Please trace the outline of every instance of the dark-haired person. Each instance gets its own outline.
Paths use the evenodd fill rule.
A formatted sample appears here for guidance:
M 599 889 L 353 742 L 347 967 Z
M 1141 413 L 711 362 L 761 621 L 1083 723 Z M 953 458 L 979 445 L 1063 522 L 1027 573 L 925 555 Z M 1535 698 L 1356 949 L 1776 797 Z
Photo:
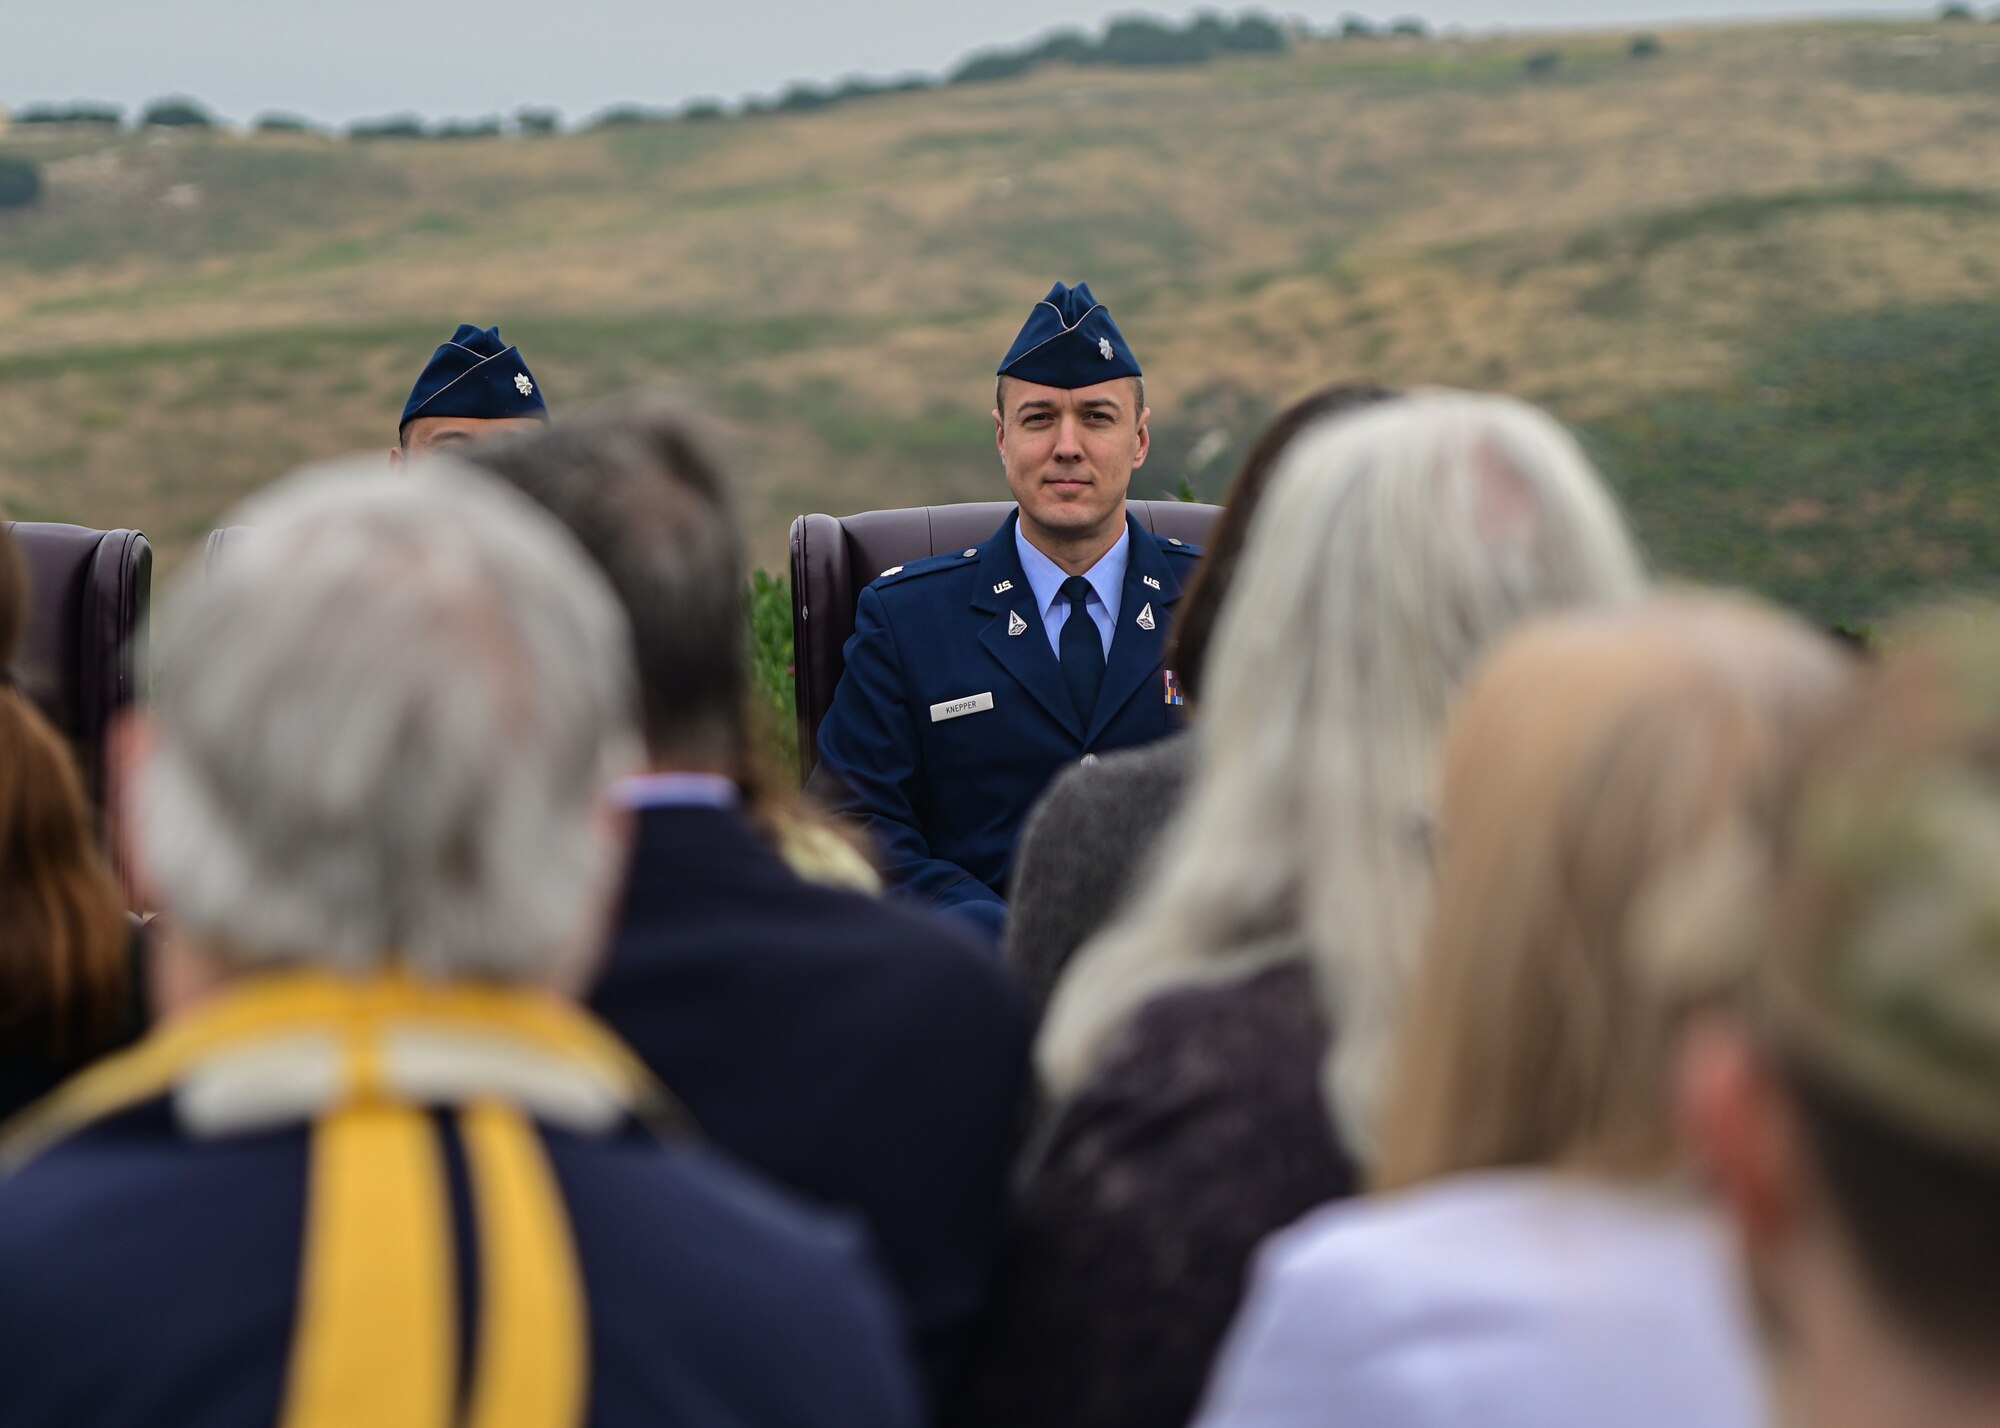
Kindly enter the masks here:
M 445 451 L 491 437 L 546 424 L 550 418 L 544 397 L 517 346 L 503 342 L 498 325 L 485 329 L 462 323 L 451 338 L 438 347 L 413 385 L 399 423 L 397 446 L 389 451 L 392 470 L 417 454 Z
M 1898 632 L 1792 800 L 1770 905 L 1744 924 L 1751 969 L 1738 1001 L 1691 1036 L 1682 1058 L 1681 1111 L 1727 1217 L 1770 1350 L 1780 1421 L 1795 1428 L 1969 1428 L 2000 1423 L 2000 886 L 1995 877 L 2000 822 L 2000 608 L 1982 604 L 1934 614 Z
M 556 514 L 604 571 L 632 626 L 649 770 L 618 789 L 637 819 L 637 840 L 607 962 L 591 1003 L 676 1094 L 715 1143 L 812 1200 L 855 1210 L 872 1230 L 934 1385 L 944 1392 L 987 1288 L 1027 1070 L 1033 1016 L 1026 994 L 969 928 L 921 910 L 809 881 L 797 875 L 799 820 L 746 782 L 744 555 L 724 475 L 674 409 L 645 399 L 532 436 L 478 448 L 473 457 Z
M 28 597 L 24 562 L 12 537 L 0 530 L 0 1121 L 45 1094 L 77 1068 L 138 1032 L 139 1016 L 132 957 L 135 936 L 117 884 L 100 856 L 86 799 L 67 743 L 5 675 L 18 649 Z
M 1186 732 L 1063 771 L 1033 809 L 1016 854 L 1005 943 L 1008 956 L 1044 1003 L 1075 950 L 1110 920 L 1177 807 L 1189 774 L 1193 747 Z M 1236 574 L 1252 516 L 1283 453 L 1301 431 L 1323 419 L 1393 397 L 1394 393 L 1370 383 L 1329 385 L 1292 404 L 1271 421 L 1252 446 L 1231 485 L 1223 513 L 1206 547 L 1207 555 L 1182 596 L 1169 659 L 1190 715 L 1199 697 L 1214 623 Z
M 998 369 L 994 435 L 1017 510 L 981 545 L 887 570 L 862 592 L 840 682 L 822 726 L 812 788 L 827 803 L 861 822 L 880 843 L 886 879 L 906 895 L 973 922 L 997 942 L 1003 927 L 1015 841 L 1032 803 L 1062 766 L 1164 736 L 1180 716 L 1161 662 L 1173 613 L 1198 551 L 1180 541 L 1144 533 L 1125 509 L 1130 480 L 1151 449 L 1142 370 L 1109 312 L 1084 285 L 1056 284 L 1035 308 Z

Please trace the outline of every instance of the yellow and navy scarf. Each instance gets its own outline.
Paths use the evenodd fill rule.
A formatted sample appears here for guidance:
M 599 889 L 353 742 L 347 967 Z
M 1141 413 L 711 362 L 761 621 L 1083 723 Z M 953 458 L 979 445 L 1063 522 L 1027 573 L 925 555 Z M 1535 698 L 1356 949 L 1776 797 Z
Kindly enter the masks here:
M 0 1172 L 102 1119 L 162 1095 L 172 1095 L 181 1125 L 197 1137 L 310 1123 L 309 1171 L 300 1293 L 281 1428 L 544 1428 L 582 1422 L 588 1401 L 588 1308 L 565 1204 L 534 1122 L 605 1132 L 634 1116 L 663 1128 L 681 1118 L 678 1109 L 624 1045 L 581 1011 L 540 995 L 491 987 L 426 985 L 403 977 L 351 981 L 313 972 L 259 976 L 82 1075 L 16 1122 L 0 1148 Z M 465 1415 L 459 1419 L 457 1278 L 447 1173 L 432 1107 L 457 1115 L 477 1222 L 480 1301 Z

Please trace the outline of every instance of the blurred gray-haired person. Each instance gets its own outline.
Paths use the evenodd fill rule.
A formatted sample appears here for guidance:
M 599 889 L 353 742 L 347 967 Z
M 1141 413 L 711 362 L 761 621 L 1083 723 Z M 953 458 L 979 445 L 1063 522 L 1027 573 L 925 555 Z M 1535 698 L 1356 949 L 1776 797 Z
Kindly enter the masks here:
M 177 929 L 158 966 L 159 1032 L 59 1090 L 0 1144 L 0 1371 L 10 1428 L 116 1422 L 346 1424 L 402 1422 L 911 1424 L 917 1411 L 894 1314 L 852 1238 L 681 1140 L 671 1101 L 617 1039 L 569 1000 L 585 982 L 627 839 L 602 790 L 640 756 L 626 628 L 611 594 L 567 536 L 529 502 L 475 472 L 443 463 L 402 481 L 369 464 L 294 477 L 231 518 L 259 529 L 217 571 L 185 578 L 162 622 L 158 707 L 128 745 L 129 819 L 157 897 Z

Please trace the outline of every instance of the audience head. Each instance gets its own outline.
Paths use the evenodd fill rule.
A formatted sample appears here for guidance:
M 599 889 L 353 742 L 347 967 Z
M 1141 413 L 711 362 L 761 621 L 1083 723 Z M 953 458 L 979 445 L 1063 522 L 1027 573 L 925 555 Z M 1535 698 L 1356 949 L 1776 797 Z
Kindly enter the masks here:
M 1252 445 L 1231 484 L 1222 514 L 1204 548 L 1204 557 L 1178 604 L 1173 627 L 1173 653 L 1168 660 L 1189 700 L 1198 699 L 1215 624 L 1237 574 L 1252 517 L 1261 502 L 1282 455 L 1298 435 L 1321 420 L 1393 398 L 1394 392 L 1366 382 L 1327 386 L 1293 403 L 1271 420 Z
M 1806 770 L 1783 827 L 1767 903 L 1744 926 L 1749 959 L 1738 999 L 1691 1035 L 1682 1069 L 1682 1113 L 1731 1219 L 1783 1364 L 1844 1386 L 1804 1390 L 1812 1422 L 1837 1421 L 1828 1404 L 1850 1388 L 1915 1393 L 1926 1405 L 1896 1421 L 1957 1422 L 1947 1408 L 1985 1401 L 1966 1421 L 1993 1422 L 2000 1389 L 2000 1015 L 2000 607 L 1939 611 L 1896 636 Z
M 1507 398 L 1432 391 L 1317 423 L 1293 440 L 1258 511 L 1207 662 L 1195 782 L 1152 882 L 1119 925 L 1086 948 L 1057 992 L 1040 1050 L 1043 1073 L 1057 1091 L 1073 1088 L 1136 1007 L 1174 984 L 1234 978 L 1277 956 L 1310 955 L 1335 1019 L 1330 1078 L 1347 1135 L 1362 1144 L 1407 966 L 1413 959 L 1429 896 L 1428 829 L 1437 745 L 1457 686 L 1489 643 L 1527 616 L 1564 607 L 1632 599 L 1642 589 L 1641 567 L 1613 502 L 1572 437 L 1542 412 Z
M 1470 685 L 1452 723 L 1442 759 L 1438 860 L 1431 923 L 1414 979 L 1379 1123 L 1375 1183 L 1392 1188 L 1464 1171 L 1531 1166 L 1627 1177 L 1657 1177 L 1674 1166 L 1671 1061 L 1684 990 L 1668 957 L 1676 916 L 1712 877 L 1762 845 L 1799 750 L 1849 679 L 1850 657 L 1813 627 L 1743 599 L 1690 595 L 1539 621 L 1503 642 Z
M 90 810 L 67 743 L 22 694 L 0 681 L 0 1042 L 55 1064 L 99 1048 L 116 1028 L 128 998 L 127 925 L 122 894 L 100 855 Z M 0 672 L 10 667 L 18 649 L 28 594 L 25 562 L 12 536 L 0 530 Z
M 415 382 L 399 422 L 397 447 L 390 452 L 390 467 L 397 470 L 410 456 L 447 453 L 474 442 L 547 423 L 549 413 L 542 394 L 518 348 L 502 340 L 498 326 L 484 330 L 472 324 L 459 324 L 452 337 L 438 347 Z
M 747 655 L 742 629 L 746 562 L 725 477 L 684 413 L 661 397 L 647 396 L 606 407 L 544 432 L 484 446 L 470 456 L 552 513 L 596 562 L 621 602 L 631 627 L 648 756 L 659 767 L 737 773 L 747 753 Z
M 259 530 L 214 571 L 183 578 L 160 622 L 159 685 L 150 733 L 139 739 L 132 819 L 140 855 L 176 928 L 225 973 L 304 963 L 360 974 L 394 965 L 431 978 L 566 983 L 580 974 L 584 943 L 620 869 L 621 836 L 599 801 L 605 780 L 637 766 L 638 742 L 625 626 L 609 591 L 567 534 L 530 503 L 484 475 L 440 460 L 414 481 L 347 464 L 290 477 L 230 518 Z

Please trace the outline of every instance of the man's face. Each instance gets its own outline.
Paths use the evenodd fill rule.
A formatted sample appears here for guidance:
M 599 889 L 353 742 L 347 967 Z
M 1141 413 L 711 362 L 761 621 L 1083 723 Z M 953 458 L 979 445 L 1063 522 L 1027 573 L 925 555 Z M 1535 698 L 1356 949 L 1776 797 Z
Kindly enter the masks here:
M 540 428 L 546 424 L 540 418 L 528 417 L 485 419 L 444 416 L 420 416 L 413 419 L 404 430 L 399 448 L 392 451 L 392 464 L 425 452 L 444 451 L 462 445 L 519 430 Z
M 1057 540 L 1085 539 L 1122 524 L 1131 475 L 1145 460 L 1150 446 L 1149 411 L 1137 408 L 1138 381 L 1127 377 L 1077 389 L 1046 387 L 1008 378 L 1001 382 L 1002 407 L 994 412 L 996 438 L 1010 488 L 1031 535 L 1041 533 Z

